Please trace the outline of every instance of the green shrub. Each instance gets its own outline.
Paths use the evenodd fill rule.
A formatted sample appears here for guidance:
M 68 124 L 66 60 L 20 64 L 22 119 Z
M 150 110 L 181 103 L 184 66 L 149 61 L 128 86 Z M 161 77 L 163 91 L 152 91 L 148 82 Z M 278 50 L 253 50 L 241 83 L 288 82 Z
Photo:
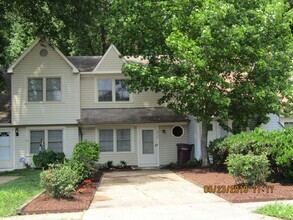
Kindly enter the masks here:
M 243 132 L 239 134 L 230 136 L 223 139 L 212 141 L 209 147 L 209 151 L 213 157 L 213 165 L 217 167 L 221 167 L 226 164 L 224 163 L 228 156 L 232 154 L 241 154 L 245 155 L 251 152 L 255 155 L 260 155 L 264 153 L 266 154 L 269 161 L 270 167 L 272 174 L 271 178 L 280 180 L 293 182 L 293 161 L 292 157 L 293 153 L 293 129 L 286 129 L 282 131 L 279 130 L 268 132 L 260 128 L 258 128 L 251 132 Z
M 264 184 L 270 172 L 269 171 L 269 162 L 266 156 L 264 155 L 257 155 L 249 154 L 245 155 L 239 154 L 232 154 L 228 156 L 226 163 L 227 164 L 229 173 L 234 177 L 237 183 L 242 183 L 252 185 L 260 184 Z
M 181 167 L 180 164 L 174 162 L 170 162 L 169 164 L 165 166 L 165 168 L 173 170 L 174 169 L 179 169 Z
M 186 166 L 190 168 L 197 167 L 198 167 L 202 165 L 202 160 L 198 160 L 195 158 L 190 160 L 189 160 L 186 165 L 188 165 Z
M 127 167 L 127 162 L 122 160 L 122 162 L 121 160 L 118 166 L 118 168 L 121 168 L 122 169 Z
M 108 168 L 114 167 L 113 166 L 113 161 L 107 161 L 106 163 Z
M 75 145 L 73 152 L 72 158 L 75 160 L 79 160 L 81 158 L 85 158 L 88 160 L 99 161 L 100 147 L 96 142 L 87 141 L 83 141 Z
M 79 176 L 77 171 L 73 169 L 71 165 L 68 163 L 64 163 L 66 164 L 57 164 L 50 166 L 48 170 L 43 171 L 40 175 L 41 179 L 40 184 L 47 192 L 50 197 L 58 198 L 62 197 L 66 197 L 70 196 L 70 193 L 75 190 L 76 187 L 78 182 L 80 181 Z
M 47 169 L 49 165 L 49 164 L 62 163 L 63 163 L 65 158 L 65 154 L 63 152 L 59 152 L 57 153 L 50 150 L 46 150 L 41 152 L 33 156 L 33 161 L 36 167 Z
M 97 143 L 89 141 L 84 141 L 77 144 L 74 149 L 71 163 L 72 163 L 73 168 L 78 172 L 82 179 L 86 178 L 93 173 L 95 173 L 98 168 L 98 163 L 100 151 L 100 147 Z

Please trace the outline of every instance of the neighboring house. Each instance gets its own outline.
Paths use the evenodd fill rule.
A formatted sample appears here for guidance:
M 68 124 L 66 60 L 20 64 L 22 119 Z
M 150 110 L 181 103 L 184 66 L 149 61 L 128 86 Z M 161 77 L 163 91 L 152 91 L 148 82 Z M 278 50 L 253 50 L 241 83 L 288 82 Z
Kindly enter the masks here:
M 123 160 L 132 165 L 143 167 L 159 166 L 177 161 L 177 143 L 189 143 L 195 145 L 193 157 L 200 158 L 200 140 L 201 134 L 200 125 L 193 116 L 188 117 L 180 116 L 163 106 L 156 104 L 160 94 L 149 91 L 137 94 L 128 92 L 121 69 L 122 65 L 126 62 L 135 62 L 144 63 L 139 58 L 121 58 L 118 50 L 112 44 L 103 56 L 84 56 L 66 57 L 55 46 L 45 39 L 37 39 L 10 67 L 7 71 L 9 75 L 5 75 L 8 87 L 6 91 L 1 94 L 0 103 L 0 171 L 25 167 L 19 158 L 25 158 L 26 162 L 32 163 L 32 156 L 42 149 L 49 149 L 60 152 L 64 152 L 69 159 L 71 155 L 75 144 L 82 140 L 96 141 L 101 147 L 100 162 L 103 163 L 111 160 L 116 164 Z M 208 135 L 209 141 L 227 135 L 215 120 L 210 126 Z

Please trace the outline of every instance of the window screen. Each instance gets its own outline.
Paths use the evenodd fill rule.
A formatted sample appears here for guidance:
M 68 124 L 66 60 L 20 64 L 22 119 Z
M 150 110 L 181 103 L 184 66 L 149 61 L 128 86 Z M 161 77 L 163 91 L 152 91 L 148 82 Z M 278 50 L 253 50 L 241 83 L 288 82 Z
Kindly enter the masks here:
M 62 130 L 48 130 L 48 149 L 53 151 L 56 152 L 63 152 L 63 139 Z
M 59 78 L 47 78 L 46 81 L 46 101 L 61 101 L 61 79 Z
M 112 80 L 110 79 L 99 79 L 98 82 L 98 101 L 102 101 L 106 102 L 108 101 L 112 101 Z
M 115 80 L 115 87 L 116 101 L 129 101 L 129 94 L 126 82 L 124 81 L 126 80 Z
M 41 144 L 44 149 L 45 137 L 45 133 L 42 129 L 42 131 L 31 131 L 30 134 L 30 153 L 32 154 L 37 153 L 39 152 L 39 148 Z
M 131 149 L 130 133 L 130 129 L 117 129 L 117 150 L 118 152 L 125 151 L 130 151 Z
M 43 101 L 43 79 L 39 78 L 31 78 L 29 79 L 28 80 L 28 101 L 32 101 L 30 102 L 37 101 Z
M 100 130 L 99 131 L 99 143 L 101 148 L 101 152 L 113 152 L 113 129 L 102 129 Z

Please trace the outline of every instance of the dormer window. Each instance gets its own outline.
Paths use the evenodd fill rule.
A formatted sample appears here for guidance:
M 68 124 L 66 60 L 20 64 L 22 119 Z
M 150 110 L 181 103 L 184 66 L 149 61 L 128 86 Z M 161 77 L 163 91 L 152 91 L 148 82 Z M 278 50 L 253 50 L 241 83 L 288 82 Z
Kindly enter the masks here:
M 127 85 L 124 79 L 98 79 L 97 81 L 98 101 L 101 102 L 129 102 L 130 98 L 130 95 L 128 90 Z

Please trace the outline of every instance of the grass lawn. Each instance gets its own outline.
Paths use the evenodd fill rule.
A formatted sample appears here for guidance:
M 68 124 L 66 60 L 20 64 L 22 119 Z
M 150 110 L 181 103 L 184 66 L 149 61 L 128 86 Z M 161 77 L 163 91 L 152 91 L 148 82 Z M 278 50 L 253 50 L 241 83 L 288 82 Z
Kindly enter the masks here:
M 19 207 L 42 190 L 39 185 L 40 179 L 40 174 L 41 170 L 26 169 L 22 170 L 17 170 L 9 172 L 4 172 L 0 173 L 0 176 L 24 176 L 16 180 L 0 185 L 0 217 L 14 215 L 17 208 Z
M 261 207 L 256 210 L 257 213 L 271 216 L 276 217 L 282 218 L 287 220 L 288 219 L 293 219 L 293 205 L 288 205 L 280 203 L 274 203 L 276 204 L 271 204 Z

